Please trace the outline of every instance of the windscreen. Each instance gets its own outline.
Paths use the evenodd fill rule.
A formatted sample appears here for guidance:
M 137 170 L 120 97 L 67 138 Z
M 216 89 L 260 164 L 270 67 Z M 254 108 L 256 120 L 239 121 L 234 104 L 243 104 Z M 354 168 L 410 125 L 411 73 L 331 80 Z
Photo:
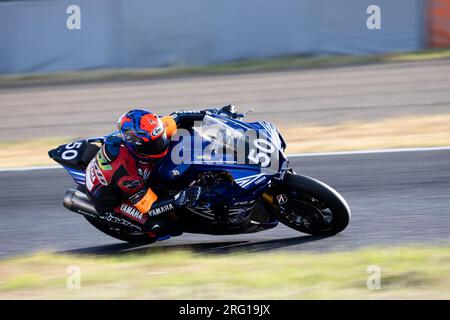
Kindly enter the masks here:
M 193 128 L 196 136 L 196 141 L 201 140 L 203 148 L 202 153 L 202 159 L 208 161 L 249 165 L 256 165 L 268 170 L 275 171 L 279 170 L 279 150 L 267 135 L 266 131 L 243 128 L 239 129 L 229 125 L 219 118 L 212 117 L 207 115 L 199 125 Z M 240 128 L 238 124 L 235 127 Z
M 237 151 L 245 147 L 246 137 L 243 131 L 238 130 L 231 127 L 226 124 L 218 119 L 207 115 L 201 123 L 201 126 L 197 126 L 193 128 L 196 134 L 204 140 L 210 142 L 210 147 L 217 150 L 223 148 L 224 148 L 228 151 Z

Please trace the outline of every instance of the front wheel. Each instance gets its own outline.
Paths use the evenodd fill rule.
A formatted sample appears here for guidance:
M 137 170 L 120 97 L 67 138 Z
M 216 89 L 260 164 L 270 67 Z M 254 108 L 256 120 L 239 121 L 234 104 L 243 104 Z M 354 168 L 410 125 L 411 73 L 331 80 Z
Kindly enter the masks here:
M 284 177 L 281 192 L 277 193 L 274 198 L 277 216 L 281 223 L 301 232 L 313 235 L 334 235 L 344 230 L 350 222 L 351 216 L 351 211 L 346 201 L 337 191 L 325 184 L 315 179 L 306 176 L 289 173 Z

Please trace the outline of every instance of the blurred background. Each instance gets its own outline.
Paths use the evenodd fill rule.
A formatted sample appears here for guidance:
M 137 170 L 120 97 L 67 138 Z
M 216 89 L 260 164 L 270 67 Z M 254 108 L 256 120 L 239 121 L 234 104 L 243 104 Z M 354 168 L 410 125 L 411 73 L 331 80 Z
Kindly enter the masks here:
M 221 1 L 199 0 L 184 1 L 166 0 L 67 0 L 0 1 L 0 259 L 0 298 L 79 298 L 117 297 L 122 298 L 218 298 L 222 297 L 307 298 L 450 298 L 449 253 L 450 217 L 450 161 L 450 0 L 233 0 Z M 333 238 L 315 239 L 281 226 L 266 233 L 215 238 L 199 235 L 184 235 L 146 248 L 135 248 L 99 233 L 80 217 L 66 211 L 61 204 L 65 191 L 74 185 L 69 176 L 53 164 L 46 151 L 76 138 L 112 133 L 117 118 L 132 107 L 147 108 L 163 116 L 178 109 L 219 106 L 234 103 L 241 112 L 254 108 L 247 121 L 262 120 L 274 123 L 286 137 L 292 168 L 330 184 L 346 197 L 354 215 L 348 230 Z M 87 273 L 86 289 L 76 294 L 62 286 L 68 264 L 81 265 Z M 367 266 L 373 264 L 382 267 L 385 290 L 376 296 L 366 288 Z M 125 265 L 131 277 L 120 277 L 122 259 L 110 260 L 110 255 L 131 253 L 164 253 L 134 256 L 141 269 Z M 236 252 L 260 252 L 242 268 L 242 259 L 205 256 L 195 258 L 197 253 L 218 254 Z M 38 256 L 16 261 L 10 257 L 45 250 L 77 256 Z M 364 153 L 368 150 L 434 147 L 426 150 Z M 139 279 L 153 261 L 158 261 L 147 280 Z M 278 250 L 289 250 L 288 254 L 268 259 L 266 255 Z M 194 255 L 169 255 L 180 250 L 194 251 Z M 317 155 L 317 152 L 350 151 L 345 154 Z M 107 260 L 93 260 L 90 255 L 107 255 Z M 334 256 L 315 254 L 334 251 Z M 416 249 L 427 244 L 434 249 Z M 150 285 L 159 290 L 148 291 Z
M 403 51 L 413 51 L 433 47 L 445 47 L 450 45 L 448 20 L 450 16 L 449 3 L 445 0 L 344 0 L 340 1 L 322 0 L 273 0 L 223 1 L 193 0 L 188 2 L 133 0 L 79 0 L 73 1 L 57 0 L 41 1 L 3 1 L 0 5 L 0 38 L 1 44 L 0 73 L 49 72 L 102 68 L 142 68 L 213 64 L 245 59 L 267 58 L 286 55 L 324 55 L 347 54 L 357 55 Z M 81 29 L 66 29 L 66 10 L 71 4 L 80 7 Z M 369 30 L 365 22 L 369 16 L 366 12 L 370 5 L 377 5 L 381 10 L 381 30 Z
M 416 132 L 437 123 L 434 118 L 421 119 L 418 115 L 437 115 L 447 117 L 449 96 L 450 0 L 342 0 L 221 1 L 195 0 L 181 3 L 177 1 L 118 0 L 43 1 L 0 1 L 0 104 L 5 122 L 0 127 L 0 142 L 7 144 L 0 166 L 8 166 L 12 152 L 16 159 L 27 141 L 41 139 L 65 139 L 102 134 L 114 129 L 114 120 L 130 107 L 146 107 L 163 115 L 179 108 L 217 106 L 234 103 L 243 111 L 255 107 L 248 120 L 265 119 L 278 125 L 290 138 L 292 152 L 325 151 L 393 147 L 447 145 L 446 121 L 441 121 L 438 132 Z M 47 156 L 27 161 L 31 164 L 50 164 Z M 411 128 L 416 136 L 434 135 L 425 139 L 405 137 Z M 380 127 L 398 128 L 397 132 L 388 132 L 383 136 Z M 349 141 L 348 137 L 360 137 L 362 132 L 367 139 Z M 368 122 L 394 120 L 366 127 Z M 334 141 L 328 142 L 321 137 L 334 136 Z M 12 151 L 18 140 L 24 144 Z M 21 123 L 21 130 L 13 130 L 17 123 Z M 340 139 L 333 132 L 342 132 Z M 412 117 L 398 121 L 399 117 Z

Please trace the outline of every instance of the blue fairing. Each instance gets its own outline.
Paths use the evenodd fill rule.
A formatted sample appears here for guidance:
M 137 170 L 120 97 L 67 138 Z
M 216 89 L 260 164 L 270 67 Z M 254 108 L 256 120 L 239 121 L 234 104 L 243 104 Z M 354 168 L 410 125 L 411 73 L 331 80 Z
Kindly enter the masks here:
M 79 185 L 84 186 L 85 184 L 85 173 L 84 171 L 78 170 L 72 168 L 64 167 L 64 168 L 71 176 L 75 182 L 76 183 Z
M 157 174 L 162 181 L 177 181 L 181 178 L 191 181 L 197 177 L 199 173 L 206 171 L 227 171 L 232 177 L 239 188 L 233 192 L 233 197 L 240 194 L 244 195 L 251 191 L 254 197 L 257 193 L 262 193 L 275 175 L 277 175 L 286 164 L 287 160 L 284 151 L 286 146 L 282 137 L 274 126 L 266 122 L 256 122 L 248 123 L 215 115 L 213 119 L 218 120 L 228 128 L 234 129 L 244 132 L 251 130 L 259 132 L 259 137 L 262 137 L 269 142 L 273 146 L 274 154 L 277 154 L 278 165 L 270 170 L 264 168 L 260 165 L 252 163 L 242 163 L 237 161 L 228 155 L 222 154 L 214 155 L 214 153 L 206 152 L 211 143 L 194 135 L 194 139 L 190 141 L 184 141 L 180 139 L 172 142 L 170 147 L 169 154 L 158 167 Z M 185 159 L 180 163 L 179 158 Z M 178 158 L 172 155 L 179 154 Z M 225 197 L 230 194 L 224 194 Z
M 270 145 L 277 160 L 277 165 L 268 169 L 256 163 L 242 163 L 224 154 L 215 154 L 206 152 L 211 145 L 211 141 L 207 141 L 195 134 L 190 136 L 190 141 L 175 138 L 171 143 L 168 155 L 158 165 L 152 174 L 159 181 L 169 185 L 175 181 L 184 181 L 188 183 L 192 181 L 201 173 L 207 171 L 227 171 L 236 183 L 234 189 L 222 189 L 218 185 L 218 191 L 222 193 L 222 198 L 232 197 L 235 201 L 252 199 L 264 192 L 274 176 L 278 175 L 287 162 L 284 152 L 286 145 L 278 130 L 271 124 L 263 121 L 248 123 L 216 115 L 206 117 L 209 122 L 204 120 L 205 127 L 216 121 L 222 128 L 242 132 L 257 131 L 260 138 L 264 138 Z M 85 186 L 85 171 L 68 167 L 64 167 L 78 185 Z M 177 153 L 183 155 L 183 162 L 171 156 Z M 247 149 L 243 155 L 247 161 L 248 155 Z

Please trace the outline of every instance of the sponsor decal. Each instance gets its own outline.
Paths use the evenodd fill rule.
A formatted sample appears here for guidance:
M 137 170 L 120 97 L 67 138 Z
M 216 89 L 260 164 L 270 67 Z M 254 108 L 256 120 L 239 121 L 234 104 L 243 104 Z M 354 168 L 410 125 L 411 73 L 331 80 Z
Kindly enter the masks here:
M 227 210 L 229 215 L 234 217 L 230 220 L 232 223 L 241 221 L 242 222 L 246 220 L 250 217 L 251 210 L 255 209 L 256 203 L 257 205 L 256 200 L 247 200 L 249 201 L 245 201 L 237 202 Z
M 143 189 L 137 192 L 133 195 L 129 197 L 129 200 L 135 204 L 139 202 L 142 198 L 145 195 L 146 191 L 147 190 Z
M 175 114 L 179 113 L 192 114 L 202 114 L 202 111 L 200 110 L 178 110 L 180 111 L 176 111 Z
M 215 215 L 211 208 L 207 206 L 203 206 L 199 205 L 200 206 L 192 207 L 186 207 L 186 209 L 202 217 L 210 220 L 214 220 L 215 219 Z
M 239 206 L 244 205 L 248 205 L 253 203 L 257 201 L 255 200 L 249 200 L 245 201 L 242 201 L 234 203 L 234 205 Z
M 264 181 L 265 179 L 266 181 L 266 177 L 264 176 L 261 177 L 261 178 L 255 181 L 255 185 L 256 185 Z
M 147 180 L 151 172 L 152 171 L 147 168 L 146 167 L 143 171 L 143 169 L 139 167 L 138 170 L 138 175 L 142 177 L 144 179 L 142 180 Z
M 123 186 L 130 189 L 135 189 L 139 187 L 142 183 L 141 180 L 126 180 L 128 181 L 123 181 Z
M 149 213 L 150 216 L 156 216 L 169 211 L 173 210 L 174 208 L 172 204 L 168 204 L 161 207 L 150 210 Z
M 230 216 L 243 214 L 244 213 L 251 209 L 248 207 L 241 207 L 239 208 L 230 208 L 228 211 L 228 213 Z
M 250 185 L 256 181 L 262 179 L 263 176 L 264 178 L 264 174 L 262 173 L 253 175 L 249 176 L 246 176 L 241 178 L 235 179 L 235 181 L 240 187 L 244 188 Z
M 105 215 L 100 216 L 100 218 L 109 222 L 119 224 L 127 227 L 133 230 L 137 231 L 141 231 L 143 230 L 139 227 L 123 219 L 121 219 L 115 216 L 110 213 L 106 213 Z
M 284 194 L 279 194 L 278 196 L 277 194 L 277 198 L 276 196 L 278 202 L 280 205 L 286 203 L 288 200 L 287 196 Z
M 91 191 L 94 185 L 95 178 L 95 174 L 93 166 L 94 160 L 90 162 L 86 171 L 87 174 L 86 175 L 85 183 L 88 190 Z
M 211 155 L 210 155 L 204 154 L 206 155 L 197 155 L 196 158 L 198 160 L 212 160 L 212 159 Z
M 146 180 L 149 178 L 151 171 L 152 170 L 146 169 L 144 171 L 143 179 Z
M 103 147 L 105 146 L 103 146 L 100 152 L 97 153 L 97 161 L 98 165 L 102 170 L 107 171 L 112 170 L 112 166 L 110 165 L 108 160 L 106 158 L 104 154 Z
M 134 218 L 140 221 L 143 219 L 143 213 L 142 213 L 138 210 L 132 206 L 126 204 L 122 204 L 120 208 L 121 212 Z
M 102 172 L 98 166 L 97 163 L 94 163 L 94 170 L 96 177 L 97 177 L 101 184 L 107 186 L 108 184 Z

